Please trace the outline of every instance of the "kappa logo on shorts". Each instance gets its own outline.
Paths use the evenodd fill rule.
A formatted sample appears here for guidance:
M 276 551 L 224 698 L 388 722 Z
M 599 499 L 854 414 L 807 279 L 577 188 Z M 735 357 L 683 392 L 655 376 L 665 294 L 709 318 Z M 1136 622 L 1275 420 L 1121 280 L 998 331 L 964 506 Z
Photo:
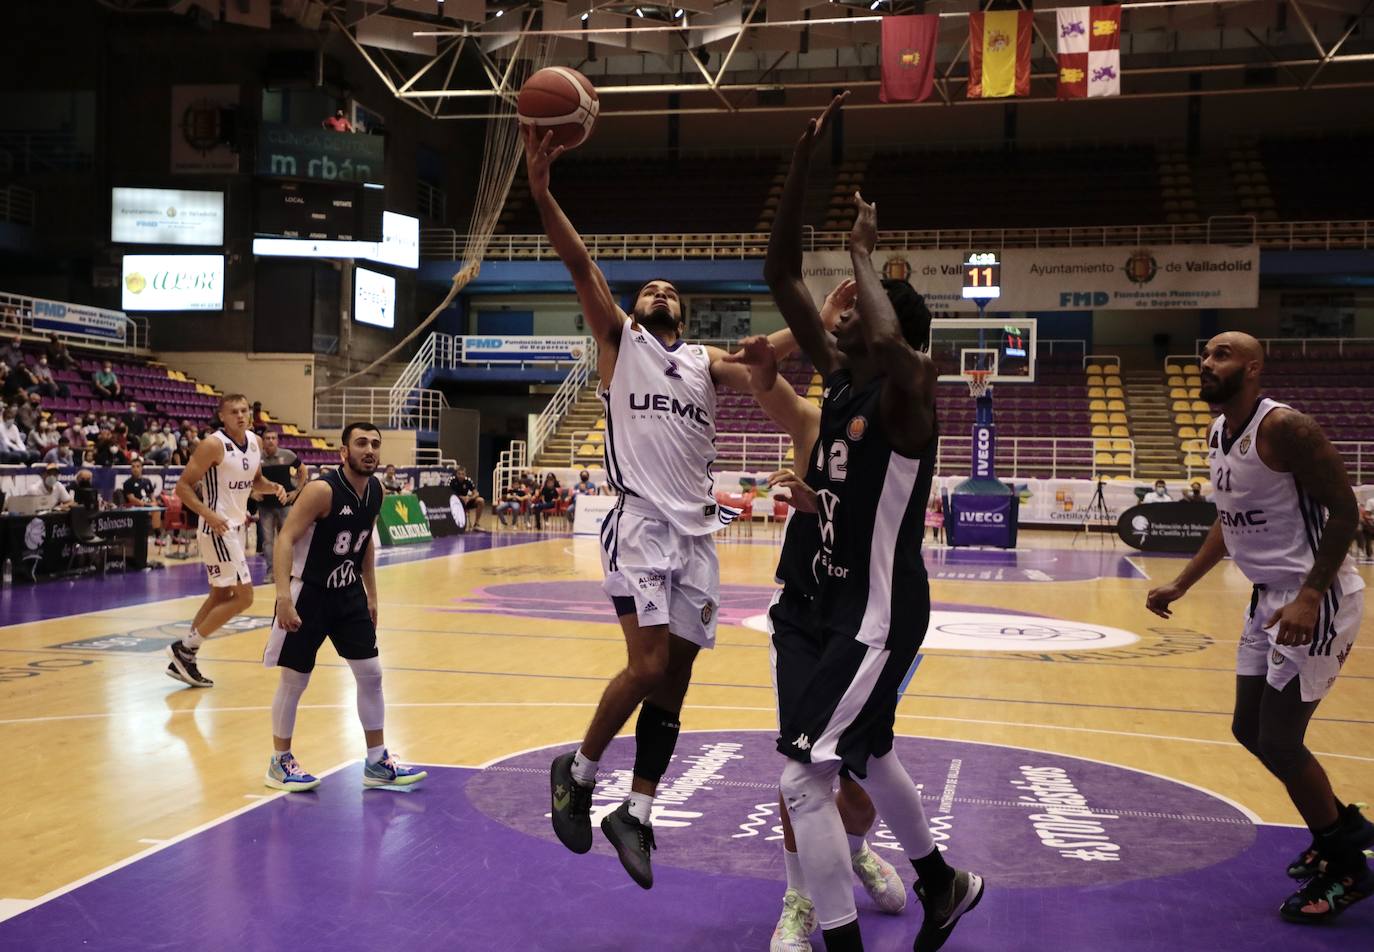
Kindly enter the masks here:
M 805 733 L 801 733 L 792 743 L 792 746 L 803 751 L 810 749 L 812 745 L 808 737 Z
M 708 602 L 701 610 L 701 620 L 704 625 L 709 625 L 714 613 L 714 608 L 713 604 Z
M 1283 656 L 1277 648 L 1273 650 L 1271 658 L 1272 663 L 1276 666 L 1281 666 L 1286 660 L 1284 654 Z

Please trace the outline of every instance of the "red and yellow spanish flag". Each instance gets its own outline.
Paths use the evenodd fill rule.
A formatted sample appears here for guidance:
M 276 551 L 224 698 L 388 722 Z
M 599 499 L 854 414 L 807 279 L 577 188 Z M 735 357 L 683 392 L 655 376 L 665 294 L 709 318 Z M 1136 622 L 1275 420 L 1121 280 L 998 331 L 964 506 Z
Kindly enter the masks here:
M 1028 95 L 1030 85 L 1033 12 L 1026 10 L 973 13 L 969 16 L 969 49 L 970 73 L 967 98 L 997 98 Z

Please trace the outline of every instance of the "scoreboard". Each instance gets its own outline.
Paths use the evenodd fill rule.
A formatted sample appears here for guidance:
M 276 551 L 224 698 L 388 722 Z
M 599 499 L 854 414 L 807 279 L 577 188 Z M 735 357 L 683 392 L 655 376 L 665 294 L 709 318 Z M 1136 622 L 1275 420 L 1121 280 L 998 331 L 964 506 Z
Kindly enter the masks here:
M 967 254 L 961 268 L 963 280 L 962 298 L 983 302 L 1000 297 L 1000 262 L 997 252 L 971 252 Z
M 257 219 L 254 232 L 258 235 L 319 240 L 362 241 L 381 241 L 384 192 L 382 188 L 365 186 L 355 187 L 299 182 L 262 182 L 258 183 Z

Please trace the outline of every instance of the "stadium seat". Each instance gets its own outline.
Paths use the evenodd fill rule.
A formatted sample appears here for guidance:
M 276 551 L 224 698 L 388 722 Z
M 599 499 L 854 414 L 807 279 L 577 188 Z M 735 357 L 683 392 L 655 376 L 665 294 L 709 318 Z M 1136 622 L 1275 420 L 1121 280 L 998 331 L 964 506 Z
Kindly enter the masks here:
M 1127 424 L 1128 422 L 1127 415 L 1123 412 L 1117 411 L 1109 413 L 1108 422 L 1114 424 Z
M 1110 429 L 1110 436 L 1114 437 L 1129 438 L 1130 435 L 1129 430 L 1125 425 L 1113 425 Z

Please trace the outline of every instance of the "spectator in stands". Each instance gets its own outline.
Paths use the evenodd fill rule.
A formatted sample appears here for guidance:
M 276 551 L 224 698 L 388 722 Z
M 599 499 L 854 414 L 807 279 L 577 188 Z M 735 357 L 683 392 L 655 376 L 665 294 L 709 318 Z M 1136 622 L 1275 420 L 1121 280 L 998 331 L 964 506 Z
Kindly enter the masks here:
M 81 459 L 81 465 L 88 467 L 96 465 L 95 456 L 95 445 L 89 443 L 82 452 Z
M 169 459 L 169 465 L 184 466 L 188 463 L 193 451 L 189 440 L 185 437 L 180 437 L 177 441 L 176 449 L 174 449 Z
M 31 432 L 43 415 L 41 395 L 31 392 L 26 400 L 20 403 L 16 411 L 16 421 L 21 431 L 27 434 Z
M 25 362 L 21 335 L 15 334 L 0 352 L 0 359 L 12 370 Z
M 538 490 L 533 507 L 536 530 L 542 528 L 542 517 L 544 513 L 557 509 L 560 493 L 560 487 L 556 477 L 553 473 L 547 473 L 543 484 Z
M 127 457 L 123 450 L 116 442 L 114 432 L 107 429 L 102 429 L 95 444 L 94 461 L 96 465 L 105 466 L 124 465 L 127 461 Z
M 261 467 L 265 477 L 283 486 L 286 491 L 286 500 L 283 504 L 272 494 L 264 494 L 258 505 L 258 530 L 266 566 L 265 582 L 274 582 L 274 547 L 277 536 L 302 488 L 306 482 L 304 467 L 295 451 L 279 447 L 279 433 L 275 430 L 267 430 L 262 435 Z
M 92 382 L 93 388 L 99 396 L 109 399 L 116 399 L 122 395 L 122 386 L 113 370 L 112 363 L 107 360 L 103 362 L 102 368 L 93 375 Z
M 153 482 L 143 474 L 143 460 L 134 458 L 131 462 L 131 474 L 122 484 L 123 504 L 129 507 L 149 507 L 157 505 L 157 497 Z
M 398 475 L 395 464 L 388 464 L 385 468 L 384 475 L 380 481 L 386 494 L 398 494 L 406 491 L 407 481 Z
M 6 393 L 10 395 L 21 395 L 34 392 L 38 386 L 38 379 L 33 370 L 26 362 L 22 361 L 9 369 L 5 382 Z
M 127 460 L 133 453 L 137 448 L 139 442 L 135 439 L 131 444 L 127 427 L 122 421 L 116 421 L 113 426 L 112 430 L 115 442 Z
M 69 468 L 75 466 L 75 461 L 69 440 L 65 437 L 60 437 L 56 445 L 47 451 L 43 458 L 43 463 L 54 463 L 63 468 Z
M 338 132 L 352 133 L 355 129 L 346 117 L 343 108 L 337 108 L 333 116 L 328 117 L 322 121 L 322 126 L 327 129 Z
M 530 499 L 526 491 L 523 477 L 515 477 L 503 491 L 500 501 L 496 505 L 495 510 L 499 523 L 503 526 L 513 525 Z M 510 515 L 510 522 L 507 521 L 506 515 Z
M 20 429 L 16 421 L 16 409 L 12 406 L 6 406 L 0 419 L 0 463 L 11 464 L 15 463 L 28 464 L 34 462 L 37 458 L 28 448 L 25 436 Z
M 1191 502 L 1205 502 L 1206 498 L 1202 492 L 1201 484 L 1197 481 L 1193 481 L 1190 485 L 1189 490 L 1182 495 L 1182 501 Z
M 140 439 L 147 427 L 146 422 L 135 401 L 130 401 L 127 406 L 127 410 L 119 418 L 127 430 L 128 436 L 135 440 Z
M 81 430 L 85 438 L 88 443 L 93 442 L 99 434 L 100 428 L 96 414 L 89 412 L 84 415 L 80 425 Z
M 88 442 L 81 421 L 77 419 L 62 429 L 59 435 L 66 438 L 75 455 L 79 457 L 86 447 Z
M 270 422 L 268 415 L 264 412 L 261 401 L 254 401 L 251 407 L 251 412 L 252 426 L 255 428 L 264 426 Z
M 572 488 L 568 508 L 569 517 L 572 517 L 575 513 L 578 497 L 585 495 L 599 495 L 598 487 L 590 479 L 590 473 L 585 469 L 579 472 L 579 480 Z
M 40 357 L 36 366 L 32 368 L 31 375 L 35 382 L 33 388 L 46 397 L 67 397 L 69 392 L 66 386 L 57 382 L 54 376 L 46 355 Z
M 59 437 L 51 421 L 47 419 L 40 419 L 29 433 L 27 439 L 27 445 L 30 451 L 38 454 L 38 458 L 42 459 L 52 449 L 57 446 Z
M 22 328 L 22 322 L 17 308 L 11 304 L 7 304 L 2 308 L 0 308 L 0 324 L 18 329 Z
M 20 394 L 19 379 L 4 362 L 0 360 L 0 396 L 7 404 Z
M 45 468 L 41 489 L 31 495 L 40 496 L 43 501 L 39 503 L 39 509 L 70 509 L 74 504 L 74 499 L 71 493 L 59 480 L 58 465 L 49 463 Z
M 945 520 L 943 502 L 938 489 L 932 492 L 930 503 L 925 514 L 925 524 L 931 531 L 932 540 L 938 543 L 944 543 L 944 524 Z
M 1360 524 L 1357 540 L 1364 553 L 1364 561 L 1369 562 L 1374 561 L 1374 497 L 1370 497 L 1359 510 Z
M 174 446 L 169 444 L 159 422 L 154 420 L 148 424 L 148 428 L 139 439 L 139 447 L 141 456 L 155 465 L 166 465 L 171 456 Z
M 67 343 L 61 339 L 54 333 L 50 338 L 45 348 L 45 353 L 49 363 L 55 370 L 62 371 L 75 369 L 76 364 L 69 351 Z
M 472 514 L 468 528 L 473 531 L 487 531 L 480 528 L 480 520 L 484 511 L 486 502 L 484 498 L 479 495 L 475 483 L 468 477 L 465 467 L 456 464 L 450 486 L 451 491 L 461 500 L 466 511 Z
M 1142 502 L 1147 504 L 1168 502 L 1172 500 L 1168 493 L 1166 484 L 1164 480 L 1156 480 L 1153 491 L 1148 493 L 1143 497 Z

